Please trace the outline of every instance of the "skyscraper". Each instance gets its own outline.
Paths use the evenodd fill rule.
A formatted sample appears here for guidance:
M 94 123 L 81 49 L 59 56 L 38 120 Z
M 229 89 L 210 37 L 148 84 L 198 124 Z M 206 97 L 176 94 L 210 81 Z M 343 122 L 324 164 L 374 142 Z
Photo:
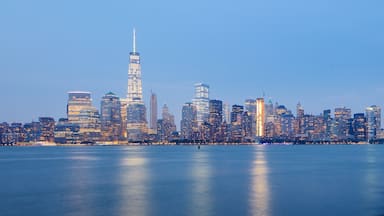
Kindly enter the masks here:
M 205 122 L 208 122 L 209 114 L 209 86 L 206 84 L 201 83 L 197 83 L 196 85 L 195 83 L 195 95 L 193 100 L 192 101 L 194 105 L 196 108 L 197 118 L 197 122 L 198 126 L 199 126 Z
M 134 28 L 133 33 L 133 50 L 130 54 L 129 61 L 128 80 L 127 101 L 127 131 L 128 141 L 137 142 L 141 142 L 145 139 L 147 131 L 146 110 L 143 99 L 142 88 L 141 72 L 140 55 L 136 50 L 136 33 Z
M 157 125 L 157 97 L 155 93 L 151 92 L 150 107 L 150 128 L 152 131 L 156 131 Z
M 367 139 L 367 120 L 365 117 L 364 113 L 355 113 L 354 116 L 352 125 L 353 133 L 355 141 L 366 141 Z
M 195 106 L 191 103 L 185 103 L 182 108 L 182 112 L 181 129 L 181 137 L 184 139 L 189 140 L 193 140 L 194 129 L 195 131 L 196 129 L 196 110 Z
M 256 103 L 256 136 L 259 137 L 264 137 L 265 133 L 265 107 L 264 98 L 257 98 Z
M 221 130 L 221 128 L 223 117 L 223 105 L 222 101 L 218 100 L 210 100 L 209 103 L 209 123 L 211 128 L 210 131 L 210 141 L 213 142 L 222 142 L 224 139 L 223 134 Z
M 101 104 L 101 126 L 102 136 L 105 141 L 116 141 L 120 139 L 121 135 L 121 127 L 122 123 L 121 118 L 121 105 L 119 97 L 114 94 L 115 93 L 109 92 L 104 96 L 102 97 Z
M 245 102 L 245 111 L 247 111 L 249 116 L 251 117 L 251 127 L 250 136 L 253 137 L 256 135 L 256 104 L 256 100 L 252 99 L 247 99 Z
M 381 128 L 381 109 L 379 106 L 373 105 L 371 106 L 366 108 L 367 126 L 367 131 L 368 129 L 367 136 L 368 140 L 373 140 L 377 138 L 379 134 L 378 134 Z
M 243 141 L 244 136 L 243 129 L 243 119 L 244 107 L 240 105 L 234 105 L 232 106 L 231 119 L 231 139 L 229 139 L 233 142 L 239 143 Z
M 335 117 L 333 132 L 334 137 L 332 137 L 340 140 L 347 139 L 349 135 L 348 133 L 349 131 L 349 120 L 352 118 L 351 109 L 347 108 L 343 107 L 345 108 L 336 108 L 334 113 Z

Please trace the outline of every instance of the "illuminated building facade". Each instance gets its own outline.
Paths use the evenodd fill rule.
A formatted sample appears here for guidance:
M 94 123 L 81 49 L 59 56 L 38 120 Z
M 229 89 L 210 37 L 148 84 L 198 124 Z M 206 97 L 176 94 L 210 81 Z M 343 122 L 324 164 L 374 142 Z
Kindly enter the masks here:
M 196 107 L 197 121 L 197 125 L 199 126 L 205 122 L 208 122 L 209 114 L 209 86 L 206 84 L 201 83 L 197 83 L 196 85 L 195 83 L 195 93 L 194 97 L 192 101 L 193 105 Z
M 80 130 L 81 140 L 84 142 L 96 142 L 100 140 L 101 135 L 101 131 L 100 118 L 98 110 L 94 107 L 92 105 L 91 92 L 86 92 L 74 91 L 68 93 L 69 97 L 68 99 L 67 112 L 67 117 L 70 124 L 76 124 L 80 126 Z
M 147 133 L 146 108 L 144 104 L 143 98 L 142 87 L 141 70 L 140 55 L 136 50 L 136 33 L 134 28 L 133 33 L 133 50 L 130 54 L 129 59 L 128 80 L 127 99 L 127 135 L 128 141 L 133 142 L 142 142 L 145 140 Z
M 379 133 L 381 126 L 381 108 L 378 106 L 374 105 L 366 108 L 367 126 L 367 139 L 369 140 L 373 140 L 378 138 Z
M 265 107 L 264 98 L 257 98 L 256 103 L 256 136 L 259 137 L 264 137 L 265 135 Z

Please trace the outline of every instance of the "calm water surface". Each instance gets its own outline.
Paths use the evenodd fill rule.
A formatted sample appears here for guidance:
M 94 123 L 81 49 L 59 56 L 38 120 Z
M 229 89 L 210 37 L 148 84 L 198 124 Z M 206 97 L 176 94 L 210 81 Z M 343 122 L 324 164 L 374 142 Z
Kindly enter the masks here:
M 137 147 L 0 147 L 0 215 L 185 215 L 346 215 L 384 215 L 384 145 L 358 145 L 331 146 L 203 146 L 199 151 L 195 146 Z

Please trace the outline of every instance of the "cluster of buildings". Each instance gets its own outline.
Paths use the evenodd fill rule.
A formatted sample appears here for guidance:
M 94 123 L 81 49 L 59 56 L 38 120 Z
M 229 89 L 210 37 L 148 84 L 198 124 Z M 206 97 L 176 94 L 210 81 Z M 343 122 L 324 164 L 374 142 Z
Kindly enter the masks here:
M 0 144 L 7 144 L 42 142 L 66 144 L 91 143 L 113 143 L 117 144 L 132 143 L 253 143 L 257 142 L 280 143 L 284 142 L 297 143 L 353 143 L 366 142 L 377 143 L 383 140 L 383 132 L 381 128 L 381 108 L 374 105 L 366 108 L 365 113 L 357 113 L 352 115 L 351 109 L 343 107 L 335 109 L 333 115 L 331 110 L 325 110 L 319 115 L 306 114 L 300 103 L 297 105 L 295 113 L 283 105 L 275 104 L 270 100 L 266 102 L 264 98 L 249 99 L 242 105 L 234 105 L 230 106 L 221 100 L 209 98 L 209 85 L 202 83 L 195 84 L 195 93 L 193 99 L 183 105 L 181 113 L 180 131 L 176 128 L 175 117 L 169 111 L 167 105 L 163 105 L 160 119 L 158 115 L 157 95 L 151 92 L 149 114 L 147 116 L 147 111 L 143 98 L 141 72 L 140 55 L 136 50 L 136 38 L 134 30 L 133 39 L 133 50 L 130 54 L 128 76 L 128 88 L 126 98 L 121 98 L 110 91 L 102 97 L 99 110 L 92 104 L 91 92 L 77 91 L 68 92 L 67 117 L 56 120 L 50 117 L 41 117 L 38 121 L 24 124 L 20 123 L 0 123 Z

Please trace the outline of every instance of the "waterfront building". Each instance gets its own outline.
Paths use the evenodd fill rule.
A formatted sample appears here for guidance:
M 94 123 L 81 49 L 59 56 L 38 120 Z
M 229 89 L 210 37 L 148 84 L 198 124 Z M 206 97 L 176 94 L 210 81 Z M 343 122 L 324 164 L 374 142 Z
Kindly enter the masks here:
M 222 101 L 218 100 L 210 100 L 209 103 L 209 123 L 211 128 L 210 129 L 210 142 L 216 143 L 219 142 L 223 142 L 224 140 L 224 135 L 222 130 L 221 129 L 222 122 L 223 118 L 223 105 Z
M 81 140 L 85 142 L 96 142 L 100 140 L 101 135 L 101 131 L 100 118 L 98 110 L 92 106 L 91 92 L 71 91 L 73 92 L 68 92 L 69 98 L 68 97 L 67 113 L 67 117 L 70 124 L 76 124 L 80 126 L 80 130 Z
M 290 113 L 286 113 L 281 116 L 281 135 L 286 139 L 293 139 L 295 135 L 295 131 L 294 127 L 295 123 L 295 117 Z
M 259 137 L 264 137 L 265 135 L 265 107 L 264 98 L 257 98 L 256 101 L 256 136 Z
M 103 141 L 116 141 L 120 140 L 121 136 L 121 128 L 122 124 L 121 117 L 121 107 L 120 98 L 110 91 L 109 93 L 108 93 L 102 97 L 100 111 L 101 109 L 101 129 Z
M 123 140 L 127 140 L 128 139 L 127 132 L 127 106 L 128 102 L 126 98 L 120 98 L 120 105 L 121 123 L 121 136 Z
M 245 101 L 245 105 L 244 107 L 246 112 L 247 112 L 251 119 L 251 125 L 252 125 L 250 133 L 250 137 L 255 137 L 256 135 L 256 121 L 257 107 L 256 100 L 254 99 L 248 99 Z
M 146 138 L 147 132 L 146 109 L 143 99 L 142 86 L 141 71 L 140 54 L 136 50 L 136 33 L 134 28 L 133 33 L 133 50 L 129 56 L 128 82 L 127 97 L 127 137 L 129 142 L 143 142 Z
M 170 113 L 167 105 L 165 103 L 162 109 L 162 119 L 158 120 L 158 131 L 157 131 L 160 141 L 165 142 L 170 142 L 173 135 L 173 134 L 176 130 L 176 124 L 175 126 L 174 116 Z
M 254 123 L 255 116 L 247 111 L 246 111 L 244 112 L 243 113 L 242 122 L 243 138 L 243 142 L 247 142 L 249 143 L 254 141 L 255 139 L 255 132 L 257 132 L 253 129 L 255 129 L 253 122 Z
M 195 83 L 195 93 L 194 97 L 192 101 L 193 105 L 196 107 L 197 121 L 197 125 L 198 127 L 205 122 L 208 122 L 209 114 L 209 85 L 201 83 L 197 83 L 196 85 Z
M 366 141 L 367 139 L 367 120 L 364 114 L 365 113 L 355 113 L 354 116 L 352 126 L 353 133 L 355 141 Z
M 11 130 L 13 134 L 13 136 L 17 136 L 18 137 L 17 141 L 20 142 L 35 142 L 40 141 L 41 131 L 41 126 L 40 122 L 36 122 L 32 121 L 34 122 L 26 123 L 22 126 L 22 123 L 12 124 L 11 125 Z
M 381 109 L 379 106 L 373 105 L 371 106 L 366 108 L 367 126 L 367 139 L 370 140 L 368 141 L 377 139 L 381 128 Z
M 158 110 L 157 103 L 157 95 L 155 93 L 151 92 L 150 103 L 150 125 L 151 133 L 155 132 L 157 129 L 157 121 L 158 117 L 157 114 Z
M 324 138 L 325 140 L 329 140 L 331 139 L 332 131 L 332 122 L 333 120 L 331 114 L 331 110 L 329 109 L 323 111 L 323 116 L 325 131 Z
M 304 133 L 303 127 L 304 121 L 304 116 L 305 114 L 304 109 L 301 104 L 300 102 L 299 102 L 296 107 L 296 113 L 295 130 L 295 134 L 299 135 Z
M 64 144 L 77 144 L 81 142 L 80 131 L 80 127 L 78 124 L 70 123 L 70 121 L 66 118 L 60 118 L 55 127 L 54 134 L 55 140 L 54 138 L 55 143 Z
M 92 106 L 91 92 L 77 91 L 70 91 L 72 92 L 68 92 L 67 114 L 68 121 L 71 123 L 76 124 L 80 124 L 80 113 L 82 110 L 87 109 Z
M 195 139 L 198 137 L 194 137 L 194 133 L 197 132 L 196 114 L 196 110 L 195 106 L 191 103 L 185 103 L 182 108 L 182 118 L 180 127 L 181 129 L 181 138 L 190 141 Z
M 349 122 L 352 116 L 351 115 L 351 109 L 345 108 L 337 108 L 335 109 L 334 118 L 333 138 L 337 140 L 344 140 L 349 138 L 349 131 L 350 125 L 349 127 Z
M 231 119 L 231 139 L 230 139 L 232 142 L 239 143 L 243 141 L 243 119 L 244 107 L 240 105 L 234 105 L 232 106 Z
M 40 128 L 40 141 L 49 142 L 54 142 L 54 136 L 55 122 L 54 118 L 50 117 L 41 117 L 39 118 Z

